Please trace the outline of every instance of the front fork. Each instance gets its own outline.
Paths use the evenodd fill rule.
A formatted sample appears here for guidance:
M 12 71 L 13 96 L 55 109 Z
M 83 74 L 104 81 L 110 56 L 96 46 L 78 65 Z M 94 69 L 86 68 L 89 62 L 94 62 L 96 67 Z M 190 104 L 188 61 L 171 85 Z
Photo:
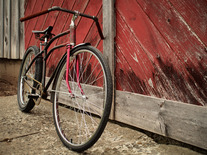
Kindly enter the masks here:
M 74 97 L 74 95 L 72 91 L 69 83 L 69 79 L 70 65 L 70 50 L 71 50 L 73 46 L 71 45 L 67 45 L 67 54 L 66 69 L 66 82 L 68 90 L 72 97 Z M 78 81 L 76 81 L 80 90 L 82 95 L 85 95 L 81 86 L 80 81 L 80 68 L 79 63 L 80 59 L 79 61 L 79 57 L 78 54 L 75 58 L 75 64 L 76 76 L 76 80 Z
M 66 69 L 66 82 L 68 90 L 72 97 L 74 97 L 74 95 L 71 89 L 69 82 L 69 75 L 70 67 L 69 69 L 70 61 L 70 51 L 76 44 L 76 28 L 75 21 L 77 18 L 79 14 L 78 11 L 77 13 L 73 15 L 70 26 L 70 44 L 68 44 L 66 45 L 67 51 L 67 59 L 66 66 L 67 64 Z M 80 73 L 79 62 L 80 60 L 78 54 L 75 58 L 75 65 L 76 77 L 77 83 L 82 95 L 85 96 L 82 88 L 80 82 Z

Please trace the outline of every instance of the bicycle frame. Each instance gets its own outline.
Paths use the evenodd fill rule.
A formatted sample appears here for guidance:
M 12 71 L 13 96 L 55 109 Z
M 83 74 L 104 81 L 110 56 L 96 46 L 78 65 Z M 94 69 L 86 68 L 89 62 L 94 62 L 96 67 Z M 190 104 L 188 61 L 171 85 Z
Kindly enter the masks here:
M 51 11 L 57 11 L 55 10 L 66 12 L 74 14 L 73 15 L 70 26 L 70 30 L 68 30 L 53 37 L 49 42 L 45 41 L 45 43 L 41 43 L 40 46 L 40 53 L 37 54 L 32 61 L 28 67 L 28 68 L 25 73 L 26 74 L 37 58 L 42 56 L 44 53 L 43 62 L 43 67 L 42 86 L 43 90 L 42 91 L 42 98 L 47 98 L 47 92 L 49 87 L 54 79 L 57 72 L 60 66 L 64 60 L 67 55 L 66 70 L 66 81 L 69 93 L 71 94 L 71 98 L 73 96 L 68 80 L 69 67 L 70 53 L 71 51 L 80 46 L 87 45 L 90 43 L 86 43 L 80 44 L 76 46 L 76 28 L 75 21 L 78 16 L 81 16 L 92 19 L 96 22 L 96 25 L 98 29 L 99 34 L 102 40 L 103 39 L 104 39 L 100 26 L 98 22 L 98 18 L 94 16 L 91 16 L 80 13 L 76 11 L 67 10 L 59 7 L 54 6 L 56 7 L 49 8 L 49 9 L 20 19 L 21 22 L 24 21 L 28 20 L 47 13 Z M 48 82 L 46 83 L 46 62 L 49 57 L 54 51 L 54 50 L 65 46 L 66 47 L 66 51 L 65 53 L 59 62 Z M 69 34 L 70 32 L 70 42 L 68 43 L 63 44 L 53 47 L 47 54 L 47 51 L 50 45 L 57 39 L 65 35 Z M 77 56 L 75 59 L 76 73 L 78 86 L 81 90 L 81 94 L 84 95 L 84 93 L 81 87 L 79 80 L 79 59 Z M 44 46 L 44 48 L 42 51 L 42 46 Z

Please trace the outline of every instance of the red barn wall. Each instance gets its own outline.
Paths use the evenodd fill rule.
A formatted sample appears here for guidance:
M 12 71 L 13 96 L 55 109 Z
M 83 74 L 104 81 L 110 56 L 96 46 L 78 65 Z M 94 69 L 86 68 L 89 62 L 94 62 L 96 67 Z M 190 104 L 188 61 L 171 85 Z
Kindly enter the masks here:
M 201 0 L 197 1 L 193 0 L 116 0 L 116 36 L 115 40 L 116 52 L 116 69 L 115 73 L 116 79 L 116 89 L 151 96 L 152 96 L 199 105 L 207 105 L 207 21 L 207 0 Z
M 197 1 L 191 0 L 116 0 L 115 6 L 116 26 L 116 35 L 115 39 L 116 57 L 115 77 L 117 90 L 125 91 L 177 101 L 199 105 L 207 105 L 207 12 L 207 0 L 201 0 Z M 37 0 L 25 0 L 25 16 L 48 8 L 54 6 L 60 6 L 67 9 L 75 10 L 99 17 L 99 21 L 102 22 L 102 0 L 47 0 L 43 1 Z M 42 30 L 50 26 L 54 26 L 52 33 L 57 34 L 69 29 L 71 15 L 60 12 L 53 12 L 33 19 L 29 21 L 25 22 L 25 48 L 34 45 L 40 45 L 31 32 L 33 30 Z M 84 42 L 89 42 L 94 46 L 98 47 L 102 52 L 103 48 L 103 44 L 98 35 L 94 23 L 90 20 L 82 18 L 78 18 L 77 23 L 77 43 Z M 60 57 L 65 52 L 65 48 L 54 51 L 49 59 L 47 71 L 48 77 L 57 64 Z M 57 45 L 66 42 L 68 38 L 67 36 L 56 41 L 53 45 Z

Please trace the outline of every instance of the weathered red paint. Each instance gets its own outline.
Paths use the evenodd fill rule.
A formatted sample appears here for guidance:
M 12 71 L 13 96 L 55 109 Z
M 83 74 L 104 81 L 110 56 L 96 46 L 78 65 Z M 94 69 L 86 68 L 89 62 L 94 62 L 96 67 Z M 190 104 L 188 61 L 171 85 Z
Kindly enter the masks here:
M 194 32 L 190 29 L 188 23 L 192 24 L 187 16 L 192 15 L 191 19 L 196 19 L 198 8 L 196 11 L 192 10 L 186 14 L 186 17 L 182 17 L 185 11 L 180 8 L 176 9 L 177 5 L 172 5 L 176 2 L 167 0 L 162 1 L 156 0 L 149 1 L 145 0 L 132 0 L 128 1 L 124 0 L 117 0 L 116 3 L 117 26 L 116 33 L 116 56 L 117 60 L 116 75 L 117 89 L 153 96 L 190 103 L 192 104 L 205 105 L 207 101 L 207 84 L 206 80 L 207 60 L 205 40 L 198 37 L 198 36 L 202 36 L 199 30 Z M 207 6 L 204 1 L 201 1 L 203 15 L 199 14 L 199 16 L 205 15 Z M 190 4 L 195 5 L 192 1 L 188 2 L 187 1 L 181 5 L 185 7 L 183 4 L 188 3 L 187 9 Z M 202 21 L 203 27 L 207 28 L 207 20 Z M 177 0 L 176 4 L 182 1 Z M 183 12 L 179 13 L 181 9 Z
M 186 0 L 182 1 L 178 0 L 172 0 L 169 2 L 171 2 L 173 6 L 182 17 L 189 26 L 190 29 L 192 29 L 201 41 L 207 46 L 207 25 L 206 27 L 207 19 L 207 1 L 205 0 L 199 0 L 199 2 L 198 2 L 194 0 Z

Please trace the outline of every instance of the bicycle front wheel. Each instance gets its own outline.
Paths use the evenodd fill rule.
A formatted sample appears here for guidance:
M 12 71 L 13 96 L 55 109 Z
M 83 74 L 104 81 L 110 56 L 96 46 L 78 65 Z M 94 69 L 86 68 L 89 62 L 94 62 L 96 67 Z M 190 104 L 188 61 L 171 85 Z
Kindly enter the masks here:
M 69 75 L 69 83 L 72 93 L 69 93 L 68 88 L 66 82 L 66 60 L 62 65 L 57 75 L 53 88 L 53 112 L 54 120 L 57 132 L 60 138 L 64 145 L 73 150 L 79 152 L 87 149 L 93 145 L 97 141 L 101 135 L 105 127 L 109 117 L 111 107 L 112 99 L 112 80 L 110 71 L 105 59 L 102 55 L 102 53 L 95 48 L 91 46 L 81 46 L 71 52 L 70 60 Z M 77 74 L 77 66 L 76 62 L 78 56 L 79 62 L 79 74 Z

